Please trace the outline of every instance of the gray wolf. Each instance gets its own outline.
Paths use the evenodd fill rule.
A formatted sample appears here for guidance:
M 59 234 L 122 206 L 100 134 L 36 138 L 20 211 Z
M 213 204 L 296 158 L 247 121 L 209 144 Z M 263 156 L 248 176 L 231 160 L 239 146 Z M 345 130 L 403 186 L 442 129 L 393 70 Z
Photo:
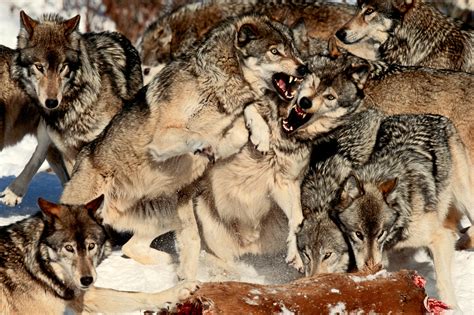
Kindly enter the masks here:
M 4 84 L 0 91 L 0 151 L 4 148 L 15 144 L 21 140 L 25 135 L 32 135 L 37 137 L 38 145 L 34 153 L 22 172 L 4 191 L 0 193 L 0 202 L 10 206 L 20 203 L 27 190 L 30 181 L 46 158 L 53 169 L 63 183 L 67 181 L 68 177 L 63 164 L 61 156 L 57 149 L 52 145 L 50 140 L 44 129 L 40 124 L 40 116 L 35 105 L 35 100 L 26 93 L 20 81 L 13 78 L 12 73 L 15 59 L 19 52 L 4 46 L 0 46 L 0 81 Z
M 45 122 L 49 137 L 62 154 L 68 171 L 70 174 L 77 154 L 83 146 L 96 138 L 115 115 L 123 106 L 124 101 L 131 99 L 142 86 L 140 60 L 137 51 L 125 37 L 117 33 L 110 32 L 81 34 L 77 32 L 80 16 L 66 20 L 55 14 L 46 14 L 36 21 L 21 10 L 21 27 L 18 37 L 18 54 L 13 66 L 12 76 L 21 83 L 28 95 L 36 101 L 41 117 Z
M 97 277 L 95 268 L 110 252 L 110 245 L 105 231 L 99 222 L 97 211 L 103 200 L 103 195 L 83 205 L 72 206 L 52 203 L 40 198 L 38 201 L 41 211 L 31 217 L 4 227 L 0 228 L 0 313 L 5 314 L 63 314 L 67 307 L 77 313 L 101 312 L 105 313 L 134 311 L 146 308 L 158 310 L 172 306 L 181 299 L 187 298 L 197 287 L 196 283 L 188 282 L 156 294 L 124 292 L 99 288 L 92 286 Z
M 451 278 L 452 263 L 454 253 L 455 235 L 451 229 L 445 227 L 444 223 L 451 203 L 459 209 L 466 210 L 466 214 L 472 219 L 474 212 L 472 208 L 474 195 L 470 171 L 472 165 L 464 146 L 453 125 L 446 117 L 434 115 L 394 115 L 384 119 L 377 133 L 377 142 L 369 162 L 363 166 L 355 169 L 342 185 L 335 210 L 342 229 L 350 241 L 358 268 L 383 262 L 383 253 L 394 248 L 413 247 L 428 247 L 432 255 L 437 278 L 437 286 L 441 299 L 451 306 L 456 308 L 456 301 Z
M 379 60 L 407 66 L 421 66 L 442 69 L 449 69 L 474 73 L 474 32 L 461 29 L 460 25 L 446 17 L 429 4 L 421 0 L 396 0 L 392 1 L 374 0 L 359 0 L 358 9 L 354 16 L 342 27 L 336 33 L 336 37 L 345 44 L 347 49 L 362 58 Z M 360 44 L 362 41 L 372 48 L 362 52 L 351 51 L 351 44 Z
M 137 46 L 141 56 L 146 80 L 150 72 L 155 72 L 156 67 L 170 62 L 189 50 L 215 26 L 227 18 L 236 16 L 246 13 L 253 13 L 265 15 L 290 27 L 294 32 L 295 42 L 299 51 L 303 54 L 309 49 L 308 38 L 314 38 L 327 39 L 355 13 L 355 7 L 350 5 L 329 3 L 296 3 L 292 1 L 279 1 L 278 5 L 270 1 L 208 1 L 203 3 L 195 3 L 184 5 L 168 14 L 164 14 L 148 26 L 138 41 Z
M 294 81 L 307 73 L 307 69 L 298 57 L 293 45 L 290 31 L 283 25 L 261 16 L 245 16 L 227 21 L 218 26 L 200 43 L 195 51 L 167 65 L 154 80 L 137 94 L 136 99 L 115 117 L 100 137 L 82 150 L 71 179 L 65 187 L 61 200 L 70 204 L 81 203 L 100 194 L 105 194 L 104 222 L 119 230 L 133 230 L 134 236 L 122 249 L 125 254 L 143 263 L 150 263 L 169 258 L 167 254 L 152 249 L 148 246 L 155 237 L 175 229 L 180 258 L 180 265 L 177 271 L 180 278 L 192 278 L 196 277 L 200 240 L 191 200 L 197 186 L 193 184 L 203 175 L 211 160 L 220 160 L 238 152 L 248 141 L 249 136 L 244 117 L 244 112 L 249 114 L 247 119 L 254 119 L 254 105 L 266 91 L 276 92 L 282 99 L 289 99 L 293 97 L 289 88 Z M 258 138 L 258 129 L 253 136 Z

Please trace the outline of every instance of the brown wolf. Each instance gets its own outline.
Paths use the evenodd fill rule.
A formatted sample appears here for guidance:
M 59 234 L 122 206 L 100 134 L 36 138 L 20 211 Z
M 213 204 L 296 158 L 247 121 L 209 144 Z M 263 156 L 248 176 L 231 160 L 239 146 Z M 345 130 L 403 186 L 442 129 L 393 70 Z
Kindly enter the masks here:
M 134 311 L 143 309 L 158 310 L 174 306 L 179 300 L 187 298 L 197 287 L 197 283 L 188 282 L 159 293 L 132 293 L 94 287 L 93 284 L 97 277 L 95 269 L 108 255 L 111 247 L 104 229 L 99 222 L 97 211 L 103 200 L 103 196 L 82 205 L 73 206 L 52 203 L 40 198 L 38 203 L 42 211 L 31 217 L 0 229 L 0 314 L 63 314 L 67 307 L 78 313 L 104 313 Z
M 351 52 L 367 59 L 373 58 L 406 66 L 421 66 L 433 68 L 459 70 L 469 72 L 474 72 L 474 32 L 461 29 L 460 25 L 446 17 L 429 4 L 421 0 L 359 0 L 357 13 L 342 27 L 336 33 L 337 38 L 343 42 Z M 367 43 L 371 49 L 362 52 L 351 51 L 351 44 Z

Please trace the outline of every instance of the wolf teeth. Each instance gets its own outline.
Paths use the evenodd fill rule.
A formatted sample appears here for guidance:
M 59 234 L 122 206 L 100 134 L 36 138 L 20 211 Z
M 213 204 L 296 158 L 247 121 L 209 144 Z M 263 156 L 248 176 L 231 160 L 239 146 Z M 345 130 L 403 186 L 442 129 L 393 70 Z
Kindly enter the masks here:
M 289 83 L 291 84 L 295 79 L 293 76 L 289 76 Z

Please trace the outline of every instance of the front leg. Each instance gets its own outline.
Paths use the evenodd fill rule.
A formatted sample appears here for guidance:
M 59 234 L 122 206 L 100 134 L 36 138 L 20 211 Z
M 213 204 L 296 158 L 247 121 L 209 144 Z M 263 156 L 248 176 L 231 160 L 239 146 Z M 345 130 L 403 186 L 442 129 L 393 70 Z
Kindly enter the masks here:
M 246 107 L 244 111 L 244 115 L 247 128 L 250 132 L 250 140 L 255 146 L 257 150 L 263 153 L 267 153 L 270 148 L 270 129 L 267 123 L 260 114 L 257 109 L 256 105 L 253 104 Z
M 203 153 L 207 155 L 211 158 L 213 158 L 213 153 L 211 145 L 208 142 L 202 135 L 186 128 L 175 127 L 171 127 L 163 130 L 158 130 L 152 140 L 147 146 L 150 153 L 155 161 L 161 162 L 173 157 L 180 156 L 189 153 Z
M 276 203 L 281 208 L 288 218 L 288 225 L 289 229 L 287 241 L 287 253 L 286 262 L 292 266 L 300 272 L 304 272 L 304 265 L 298 251 L 296 233 L 300 230 L 303 220 L 303 216 L 301 204 L 301 195 L 299 183 L 296 181 L 282 180 L 276 182 L 272 192 L 272 196 Z

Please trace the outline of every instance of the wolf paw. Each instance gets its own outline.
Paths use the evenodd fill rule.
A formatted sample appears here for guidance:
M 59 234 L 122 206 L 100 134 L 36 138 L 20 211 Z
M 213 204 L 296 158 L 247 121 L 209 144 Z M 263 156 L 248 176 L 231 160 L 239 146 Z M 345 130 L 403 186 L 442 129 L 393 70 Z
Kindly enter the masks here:
M 298 253 L 292 254 L 289 253 L 286 258 L 286 263 L 290 266 L 294 268 L 300 272 L 300 273 L 304 273 L 304 264 L 299 254 Z
M 0 192 L 0 202 L 8 206 L 12 207 L 17 205 L 21 203 L 22 201 L 22 197 L 17 195 L 7 187 L 1 194 Z
M 257 150 L 263 154 L 267 154 L 270 149 L 270 143 L 268 135 L 263 135 L 260 133 L 252 133 L 250 137 L 251 142 L 252 142 Z
M 198 281 L 184 281 L 184 282 L 177 285 L 176 288 L 177 297 L 179 301 L 182 301 L 187 299 L 191 297 L 194 293 L 194 292 L 198 290 L 200 286 L 200 282 Z
M 197 154 L 202 155 L 208 158 L 211 163 L 214 163 L 216 158 L 213 150 L 211 146 L 207 146 L 207 147 L 196 149 L 193 154 Z

